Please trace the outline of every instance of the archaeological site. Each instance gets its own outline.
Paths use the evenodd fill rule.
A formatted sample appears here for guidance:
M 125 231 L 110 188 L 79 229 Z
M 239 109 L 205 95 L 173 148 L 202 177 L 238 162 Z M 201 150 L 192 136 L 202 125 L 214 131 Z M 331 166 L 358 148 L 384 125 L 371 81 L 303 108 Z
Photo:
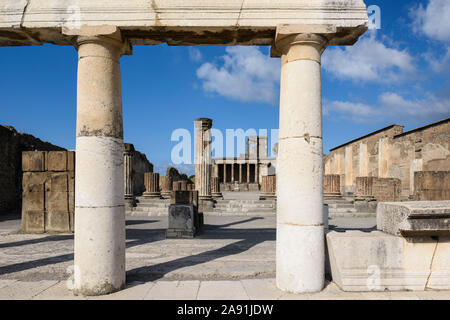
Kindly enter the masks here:
M 386 110 L 382 122 L 371 121 L 358 127 L 335 125 L 344 118 L 333 118 L 323 105 L 334 106 L 322 95 L 333 86 L 324 84 L 323 71 L 336 61 L 324 56 L 328 49 L 339 55 L 355 53 L 359 42 L 367 43 L 371 20 L 368 0 L 256 0 L 84 1 L 0 0 L 0 52 L 16 46 L 14 53 L 26 48 L 70 48 L 77 61 L 73 117 L 73 145 L 64 141 L 57 130 L 38 131 L 39 118 L 31 131 L 22 130 L 33 122 L 20 122 L 22 115 L 10 112 L 0 120 L 0 299 L 96 299 L 205 300 L 352 299 L 450 299 L 450 106 L 443 101 L 443 113 L 415 122 L 406 117 L 402 122 Z M 181 46 L 191 49 L 216 46 L 245 46 L 248 51 L 266 46 L 271 53 L 261 59 L 278 62 L 277 68 L 276 137 L 261 134 L 241 136 L 242 149 L 225 155 L 217 153 L 217 131 L 255 121 L 270 123 L 255 109 L 226 117 L 217 109 L 194 109 L 187 97 L 179 103 L 195 117 L 150 100 L 153 110 L 137 114 L 150 123 L 141 132 L 129 106 L 140 98 L 125 98 L 126 90 L 134 90 L 137 82 L 125 83 L 123 56 L 131 63 L 134 49 L 165 44 L 169 50 Z M 182 127 L 192 130 L 192 162 L 190 167 L 160 160 L 171 157 L 169 149 L 174 143 L 156 121 L 173 130 Z M 222 74 L 233 58 L 222 58 L 226 66 L 216 71 L 224 88 L 232 81 Z M 241 58 L 239 68 L 253 70 L 255 60 Z M 172 120 L 147 120 L 168 112 Z M 168 101 L 181 94 L 174 89 L 173 96 L 161 93 Z M 201 66 L 214 75 L 213 63 Z M 207 49 L 191 61 L 207 58 Z M 259 91 L 270 91 L 265 81 Z M 214 86 L 196 86 L 193 92 Z M 158 63 L 149 56 L 148 64 Z

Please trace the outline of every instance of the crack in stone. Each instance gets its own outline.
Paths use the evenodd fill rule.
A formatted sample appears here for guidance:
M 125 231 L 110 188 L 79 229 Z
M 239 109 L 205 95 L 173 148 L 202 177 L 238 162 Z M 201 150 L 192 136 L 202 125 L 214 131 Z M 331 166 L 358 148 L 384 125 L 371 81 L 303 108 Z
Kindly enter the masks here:
M 424 289 L 427 289 L 432 273 L 432 268 L 435 256 L 439 242 L 439 239 L 437 239 L 436 243 L 431 260 L 429 270 L 430 268 L 430 272 L 427 278 L 427 280 Z
M 20 28 L 23 28 L 23 25 L 25 17 L 26 12 L 29 5 L 31 1 L 32 0 L 27 0 L 27 2 L 25 6 L 24 7 L 22 15 L 20 24 Z

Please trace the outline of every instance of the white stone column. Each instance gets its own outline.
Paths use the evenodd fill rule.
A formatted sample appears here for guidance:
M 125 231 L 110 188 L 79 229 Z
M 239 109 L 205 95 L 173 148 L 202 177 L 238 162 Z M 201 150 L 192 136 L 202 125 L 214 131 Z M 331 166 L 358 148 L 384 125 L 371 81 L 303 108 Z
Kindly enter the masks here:
M 323 170 L 321 69 L 321 55 L 327 44 L 326 37 L 314 34 L 292 34 L 281 36 L 277 32 L 276 49 L 281 53 L 282 63 L 281 76 L 279 145 L 277 163 L 277 232 L 276 255 L 276 284 L 282 290 L 296 293 L 321 291 L 324 287 L 325 263 L 325 254 L 323 208 Z
M 120 58 L 127 48 L 122 41 L 119 32 L 115 31 L 108 34 L 99 36 L 77 36 L 78 56 L 77 107 L 76 169 L 75 198 L 75 222 L 74 264 L 75 293 L 86 295 L 101 295 L 117 291 L 125 287 L 125 219 L 124 196 L 124 156 Z
M 200 118 L 195 120 L 195 128 L 196 132 L 195 137 L 195 184 L 196 188 L 199 192 L 199 209 L 202 210 L 213 207 L 213 201 L 211 193 L 211 172 L 212 168 L 211 155 L 211 144 L 212 138 L 211 134 L 212 120 L 205 118 Z

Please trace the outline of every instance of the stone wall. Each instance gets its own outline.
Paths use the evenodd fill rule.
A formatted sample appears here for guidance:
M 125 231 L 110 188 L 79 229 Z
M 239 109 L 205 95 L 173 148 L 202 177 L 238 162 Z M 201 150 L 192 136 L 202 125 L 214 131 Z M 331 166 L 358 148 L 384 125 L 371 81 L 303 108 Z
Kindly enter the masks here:
M 450 200 L 450 171 L 423 171 L 421 172 L 415 172 L 414 177 L 414 184 L 415 188 L 414 193 L 414 200 L 420 201 L 427 200 Z
M 23 187 L 22 200 L 22 231 L 30 233 L 59 232 L 69 232 L 74 230 L 74 206 L 75 202 L 74 198 L 75 178 L 75 152 L 71 151 L 30 151 L 32 152 L 22 152 Z
M 388 178 L 366 177 L 356 177 L 356 192 L 355 194 L 357 198 L 373 198 L 379 202 L 388 201 L 401 201 L 400 193 L 401 195 L 401 180 L 394 178 Z
M 56 150 L 65 150 L 65 149 L 43 141 L 31 135 L 17 132 L 12 126 L 0 126 L 0 210 L 0 214 L 15 212 L 20 212 L 21 208 L 22 184 L 22 151 L 28 151 L 41 150 L 45 151 Z
M 414 173 L 418 171 L 450 171 L 450 153 L 449 149 L 450 133 L 450 118 L 438 122 L 403 133 L 402 126 L 396 125 L 390 126 L 354 140 L 331 150 L 330 154 L 325 157 L 325 175 L 334 174 L 340 175 L 341 191 L 345 194 L 354 194 L 356 190 L 356 177 L 365 177 L 394 178 L 401 180 L 401 199 L 411 199 L 414 194 Z
M 145 154 L 138 151 L 134 151 L 133 160 L 133 187 L 134 195 L 141 195 L 144 191 L 145 193 L 144 174 L 147 172 L 153 172 L 153 164 L 149 162 Z

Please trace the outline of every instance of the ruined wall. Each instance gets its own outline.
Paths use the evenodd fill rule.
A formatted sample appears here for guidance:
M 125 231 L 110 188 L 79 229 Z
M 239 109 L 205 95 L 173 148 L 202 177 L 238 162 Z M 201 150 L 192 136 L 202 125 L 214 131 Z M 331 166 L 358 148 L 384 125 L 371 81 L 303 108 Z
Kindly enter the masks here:
M 355 192 L 357 177 L 395 178 L 401 180 L 401 199 L 412 199 L 414 194 L 414 173 L 418 171 L 450 171 L 450 154 L 449 150 L 450 132 L 450 118 L 432 124 L 403 133 L 401 126 L 395 125 L 378 131 L 350 142 L 332 150 L 330 154 L 325 159 L 325 174 L 338 174 L 341 178 L 341 193 L 346 194 L 351 194 Z
M 367 177 L 356 177 L 356 197 L 360 199 L 368 198 L 372 197 L 379 202 L 400 201 L 401 199 L 401 181 L 396 178 L 389 178 Z
M 134 195 L 141 195 L 144 191 L 145 193 L 144 174 L 147 172 L 153 172 L 153 164 L 149 162 L 145 154 L 141 153 L 138 151 L 134 151 L 133 158 L 133 191 Z
M 378 152 L 380 139 L 388 137 L 392 137 L 402 132 L 404 126 L 396 125 L 392 125 L 368 135 L 357 139 L 331 150 L 329 155 L 324 159 L 325 175 L 340 175 L 341 179 L 340 184 L 342 194 L 354 194 L 356 190 L 356 177 L 365 176 L 369 177 L 373 176 L 377 177 L 379 173 L 378 169 L 379 165 Z
M 59 232 L 69 232 L 74 230 L 74 207 L 75 201 L 74 197 L 75 187 L 75 152 L 71 151 L 30 151 L 32 152 L 22 152 L 23 187 L 22 202 L 22 231 L 30 233 Z
M 45 151 L 56 150 L 65 150 L 65 149 L 43 141 L 31 135 L 17 132 L 12 126 L 0 126 L 0 209 L 0 213 L 20 212 L 21 207 L 22 185 L 22 151 L 26 151 L 41 150 Z
M 415 187 L 414 194 L 414 200 L 420 201 L 427 200 L 439 201 L 442 200 L 450 200 L 450 171 L 423 171 L 421 172 L 415 172 L 414 177 L 414 183 Z

